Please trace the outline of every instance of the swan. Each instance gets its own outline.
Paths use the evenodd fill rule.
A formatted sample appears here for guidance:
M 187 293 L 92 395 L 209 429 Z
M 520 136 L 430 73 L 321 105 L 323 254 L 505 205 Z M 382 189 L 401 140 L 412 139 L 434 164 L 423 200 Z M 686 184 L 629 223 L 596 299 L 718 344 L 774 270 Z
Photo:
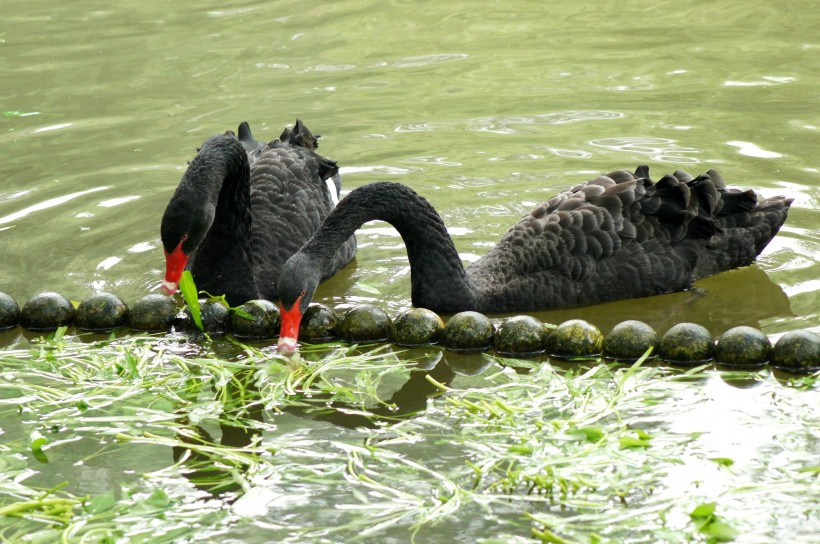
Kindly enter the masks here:
M 230 132 L 212 137 L 205 142 L 189 165 L 165 210 L 161 224 L 161 237 L 166 259 L 166 273 L 160 289 L 167 295 L 175 293 L 182 273 L 186 267 L 190 268 L 198 288 L 214 295 L 223 295 L 232 307 L 258 297 L 276 301 L 276 287 L 282 265 L 312 235 L 338 202 L 340 183 L 337 163 L 316 154 L 317 139 L 298 118 L 292 129 L 286 128 L 278 139 L 266 144 L 255 140 L 247 123 L 239 125 L 238 136 Z M 352 236 L 341 243 L 325 268 L 329 277 L 354 258 L 356 249 L 356 239 Z
M 653 182 L 644 164 L 633 173 L 621 169 L 573 187 L 538 206 L 516 223 L 489 252 L 465 269 L 440 216 L 424 198 L 402 184 L 379 182 L 357 188 L 345 197 L 306 244 L 284 264 L 277 289 L 282 320 L 278 345 L 283 352 L 296 349 L 300 320 L 322 278 L 332 270 L 334 253 L 365 221 L 385 220 L 398 230 L 405 244 L 411 267 L 412 305 L 447 314 L 468 310 L 490 313 L 549 309 L 654 295 L 688 289 L 694 281 L 729 269 L 750 264 L 775 235 L 784 222 L 793 199 L 780 196 L 760 200 L 752 190 L 729 189 L 715 169 L 696 178 L 681 170 Z

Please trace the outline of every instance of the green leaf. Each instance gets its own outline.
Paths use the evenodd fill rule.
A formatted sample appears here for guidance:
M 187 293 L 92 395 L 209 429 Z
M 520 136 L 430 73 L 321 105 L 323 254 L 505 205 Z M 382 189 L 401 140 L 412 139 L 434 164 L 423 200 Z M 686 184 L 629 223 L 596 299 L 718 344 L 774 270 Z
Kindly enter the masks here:
M 604 437 L 605 433 L 601 427 L 589 426 L 572 430 L 567 434 L 579 440 L 586 440 L 590 442 L 596 443 Z
M 40 432 L 35 430 L 31 432 L 29 436 L 30 440 L 29 446 L 33 453 L 42 452 L 42 447 L 48 443 L 48 439 L 41 434 Z
M 161 489 L 157 489 L 145 500 L 145 504 L 151 505 L 151 506 L 159 508 L 164 508 L 170 505 L 171 501 L 168 495 Z
M 117 505 L 117 500 L 112 492 L 109 492 L 102 495 L 99 495 L 91 498 L 85 506 L 86 511 L 91 514 L 98 514 L 110 510 Z
M 716 507 L 716 502 L 711 502 L 709 503 L 704 503 L 697 506 L 693 510 L 690 514 L 691 519 L 706 517 L 713 515 Z
M 139 370 L 138 368 L 139 360 L 137 356 L 130 352 L 125 352 L 123 357 L 124 361 L 124 369 L 127 371 L 131 378 L 139 378 Z
M 738 530 L 731 526 L 721 518 L 715 514 L 716 506 L 716 502 L 710 502 L 697 505 L 690 514 L 690 517 L 701 534 L 708 537 L 708 542 L 727 542 L 732 541 L 738 536 Z
M 196 326 L 200 331 L 204 332 L 204 327 L 201 318 L 201 313 L 199 303 L 198 292 L 190 270 L 185 270 L 182 275 L 179 284 L 179 288 L 187 305 L 190 310 L 193 319 Z
M 236 308 L 231 308 L 231 312 L 240 317 L 247 320 L 252 321 L 254 320 L 254 316 L 248 312 L 238 307 L 234 307 Z
M 739 531 L 724 521 L 716 517 L 708 526 L 705 530 L 701 528 L 701 532 L 706 535 L 711 537 L 719 542 L 726 542 L 733 541 L 738 535 Z
M 231 307 L 227 301 L 224 295 L 213 295 L 207 292 L 204 292 L 209 302 L 222 304 L 226 309 L 231 309 Z
M 728 467 L 730 467 L 735 463 L 733 459 L 724 457 L 715 457 L 709 459 L 721 466 Z
M 41 432 L 35 430 L 30 433 L 29 437 L 30 439 L 29 446 L 35 459 L 41 463 L 48 464 L 49 462 L 48 458 L 42 448 L 49 440 L 40 433 Z
M 644 431 L 636 428 L 635 433 L 636 436 L 622 436 L 619 441 L 620 446 L 622 449 L 631 448 L 646 448 L 650 446 L 650 435 Z

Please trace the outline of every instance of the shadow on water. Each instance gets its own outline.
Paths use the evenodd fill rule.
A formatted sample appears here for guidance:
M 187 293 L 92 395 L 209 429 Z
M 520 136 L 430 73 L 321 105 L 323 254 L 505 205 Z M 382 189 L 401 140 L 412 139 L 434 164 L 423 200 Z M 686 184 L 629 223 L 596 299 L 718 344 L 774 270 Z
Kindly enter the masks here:
M 662 334 L 676 323 L 692 322 L 705 326 L 713 335 L 718 336 L 730 328 L 743 325 L 758 328 L 766 332 L 766 324 L 772 320 L 793 316 L 788 297 L 782 288 L 771 280 L 765 272 L 756 266 L 749 266 L 720 274 L 697 282 L 694 288 L 688 291 L 638 299 L 629 299 L 593 306 L 538 312 L 532 314 L 545 322 L 557 324 L 569 319 L 584 319 L 594 324 L 606 333 L 616 324 L 629 319 L 644 321 Z
M 203 425 L 193 424 L 185 418 L 177 422 L 180 428 L 185 429 L 186 433 L 177 433 L 177 439 L 193 447 L 176 446 L 172 448 L 174 462 L 184 465 L 183 475 L 199 489 L 217 495 L 240 491 L 242 487 L 240 480 L 234 477 L 232 473 L 237 467 L 216 462 L 212 454 L 201 447 L 217 446 L 240 449 L 249 446 L 262 431 L 253 427 L 251 422 L 262 422 L 264 418 L 264 410 L 252 370 L 238 372 L 227 385 L 225 391 L 217 394 L 217 400 L 224 403 L 224 417 L 218 417 L 220 436 L 218 442 Z M 232 425 L 229 420 L 237 423 Z
M 275 419 L 280 413 L 266 410 L 256 380 L 254 371 L 248 370 L 236 374 L 224 391 L 217 394 L 216 400 L 225 406 L 218 425 L 220 436 L 218 440 L 203 425 L 193 424 L 187 419 L 177 421 L 185 433 L 177 433 L 177 439 L 193 447 L 173 446 L 173 461 L 184 465 L 183 475 L 199 489 L 218 496 L 240 491 L 243 485 L 233 472 L 244 468 L 217 462 L 207 448 L 215 445 L 236 449 L 246 448 L 262 436 L 261 426 L 255 427 L 252 422 L 265 423 L 267 419 Z M 282 412 L 307 420 L 326 422 L 345 429 L 376 428 L 383 422 L 394 422 L 424 411 L 429 397 L 439 390 L 428 378 L 429 374 L 437 383 L 448 384 L 456 374 L 439 358 L 435 358 L 433 365 L 421 366 L 412 370 L 403 385 L 386 401 L 368 410 L 369 414 L 362 413 L 361 407 L 333 400 L 331 394 L 312 393 L 309 405 L 282 407 Z M 231 495 L 222 497 L 232 501 Z

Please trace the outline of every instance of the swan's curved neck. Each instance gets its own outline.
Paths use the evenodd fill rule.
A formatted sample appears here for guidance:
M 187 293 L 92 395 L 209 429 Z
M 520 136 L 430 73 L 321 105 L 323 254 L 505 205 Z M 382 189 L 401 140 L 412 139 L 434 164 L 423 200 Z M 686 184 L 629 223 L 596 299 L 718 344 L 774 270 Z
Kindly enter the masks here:
M 257 296 L 253 272 L 250 238 L 251 221 L 249 168 L 247 156 L 242 146 L 236 139 L 229 136 L 217 136 L 207 141 L 187 169 L 181 185 L 186 185 L 192 193 L 191 200 L 204 207 L 205 217 L 213 217 L 209 225 L 205 225 L 207 232 L 192 258 L 191 270 L 198 280 L 198 287 L 214 295 L 227 294 L 229 302 L 241 303 Z M 235 293 L 221 293 L 219 288 L 225 289 L 228 284 L 232 291 L 241 290 Z
M 351 192 L 342 200 L 316 233 L 300 250 L 319 264 L 324 275 L 336 250 L 365 222 L 379 220 L 388 222 L 399 232 L 405 244 L 411 268 L 412 300 L 414 306 L 432 308 L 443 313 L 452 313 L 475 308 L 475 292 L 466 275 L 461 260 L 441 218 L 432 206 L 424 198 L 405 186 L 393 183 L 379 182 L 360 187 Z

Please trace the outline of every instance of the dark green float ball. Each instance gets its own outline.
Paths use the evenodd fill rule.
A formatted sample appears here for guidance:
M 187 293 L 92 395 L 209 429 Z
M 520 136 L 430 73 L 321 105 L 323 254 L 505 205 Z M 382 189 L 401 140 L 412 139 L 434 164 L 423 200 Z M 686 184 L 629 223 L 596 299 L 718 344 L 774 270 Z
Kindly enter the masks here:
M 795 330 L 784 334 L 776 343 L 773 350 L 773 364 L 781 369 L 796 373 L 810 373 L 820 369 L 820 336 L 810 331 Z
M 444 322 L 435 312 L 424 308 L 412 308 L 398 315 L 393 321 L 391 328 L 391 337 L 394 343 L 401 346 L 419 346 L 438 342 L 444 327 Z
M 670 363 L 688 365 L 697 365 L 711 360 L 713 356 L 713 341 L 710 333 L 705 327 L 692 323 L 679 323 L 670 328 L 662 337 L 659 344 L 659 356 Z
M 222 302 L 205 299 L 199 299 L 200 315 L 204 332 L 210 334 L 218 334 L 224 332 L 227 326 L 229 309 Z M 194 322 L 190 309 L 186 307 L 183 315 L 175 317 L 174 325 L 181 330 L 193 332 L 198 330 Z
M 20 314 L 20 308 L 14 299 L 6 293 L 0 293 L 0 330 L 15 327 L 19 324 Z
M 772 351 L 772 347 L 768 337 L 759 330 L 748 326 L 738 326 L 724 332 L 718 340 L 715 350 L 715 357 L 720 364 L 732 368 L 758 368 L 763 366 L 769 361 Z
M 508 355 L 533 355 L 541 353 L 545 350 L 548 333 L 542 321 L 530 316 L 521 315 L 504 319 L 498 327 L 494 336 L 494 349 L 501 354 Z
M 53 292 L 46 292 L 36 295 L 27 301 L 22 310 L 19 323 L 25 328 L 35 330 L 53 330 L 59 327 L 69 325 L 73 322 L 75 315 L 75 309 L 71 302 L 63 295 Z
M 488 348 L 493 340 L 494 328 L 490 320 L 482 314 L 472 311 L 466 311 L 454 315 L 447 322 L 442 332 L 442 344 L 448 349 L 455 351 L 482 351 Z
M 626 362 L 633 362 L 639 359 L 650 347 L 654 349 L 651 357 L 655 355 L 654 350 L 657 350 L 658 338 L 657 332 L 650 326 L 643 322 L 635 320 L 627 320 L 616 325 L 604 339 L 603 344 L 603 354 L 605 358 Z
M 231 312 L 229 319 L 230 330 L 236 337 L 253 339 L 277 337 L 281 322 L 278 308 L 272 301 L 261 299 L 244 302 L 237 310 Z
M 562 322 L 552 333 L 550 337 L 550 354 L 560 358 L 590 358 L 599 356 L 602 352 L 603 336 L 599 329 L 586 321 L 578 319 Z
M 92 295 L 81 302 L 76 311 L 75 325 L 82 330 L 107 331 L 123 326 L 127 322 L 129 310 L 125 302 L 111 293 L 101 292 Z
M 177 313 L 177 309 L 173 298 L 156 293 L 147 295 L 136 302 L 130 310 L 129 319 L 129 325 L 133 330 L 152 332 L 168 331 L 171 327 L 174 319 Z
M 387 314 L 381 309 L 375 306 L 363 303 L 352 308 L 344 314 L 340 327 L 341 336 L 345 341 L 350 343 L 377 342 L 387 340 L 390 331 L 391 321 Z
M 299 335 L 301 339 L 312 342 L 325 342 L 333 340 L 337 337 L 340 319 L 337 313 L 329 307 L 319 303 L 311 303 L 305 312 L 301 321 Z

